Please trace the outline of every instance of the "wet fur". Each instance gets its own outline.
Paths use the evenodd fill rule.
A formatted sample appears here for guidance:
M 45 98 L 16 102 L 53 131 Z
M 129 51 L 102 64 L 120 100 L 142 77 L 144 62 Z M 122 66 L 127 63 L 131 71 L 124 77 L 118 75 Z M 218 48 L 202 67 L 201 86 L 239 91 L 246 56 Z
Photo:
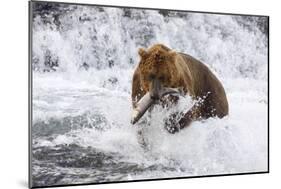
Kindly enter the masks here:
M 139 48 L 140 62 L 135 71 L 133 76 L 132 91 L 132 101 L 133 107 L 149 90 L 149 83 L 146 77 L 150 74 L 154 74 L 157 78 L 164 78 L 161 83 L 162 83 L 164 87 L 181 88 L 186 93 L 187 93 L 195 100 L 201 99 L 201 103 L 193 107 L 187 112 L 183 114 L 181 119 L 177 124 L 174 119 L 175 115 L 171 115 L 166 123 L 172 127 L 174 127 L 175 132 L 189 125 L 192 121 L 200 119 L 205 119 L 216 116 L 221 118 L 229 114 L 227 97 L 224 89 L 221 83 L 208 67 L 188 54 L 180 53 L 176 52 L 161 44 L 157 44 L 146 50 Z

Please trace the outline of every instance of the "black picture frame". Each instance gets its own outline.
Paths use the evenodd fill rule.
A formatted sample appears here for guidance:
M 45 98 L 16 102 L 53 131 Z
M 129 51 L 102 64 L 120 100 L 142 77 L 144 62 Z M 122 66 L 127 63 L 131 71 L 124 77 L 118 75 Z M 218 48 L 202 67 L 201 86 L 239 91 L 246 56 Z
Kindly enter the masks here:
M 28 44 L 28 106 L 28 139 L 29 143 L 28 150 L 29 160 L 28 164 L 29 178 L 29 188 L 39 188 L 58 187 L 69 186 L 90 185 L 103 184 L 120 183 L 133 182 L 156 181 L 176 179 L 184 179 L 195 178 L 210 177 L 233 176 L 239 175 L 260 174 L 265 174 L 270 172 L 270 145 L 269 141 L 270 137 L 269 134 L 270 124 L 269 120 L 270 114 L 269 110 L 270 100 L 269 98 L 270 94 L 270 79 L 269 67 L 270 59 L 269 61 L 270 54 L 269 50 L 270 34 L 270 17 L 265 15 L 245 14 L 228 13 L 220 12 L 209 12 L 199 11 L 183 10 L 167 9 L 163 9 L 143 7 L 129 7 L 125 6 L 105 5 L 98 4 L 76 3 L 61 2 L 47 1 L 29 1 L 28 4 L 29 12 L 28 21 L 29 25 L 28 38 L 29 43 Z M 91 6 L 100 7 L 119 8 L 123 8 L 143 10 L 171 11 L 174 11 L 186 13 L 198 13 L 219 15 L 250 16 L 259 17 L 263 17 L 267 19 L 267 34 L 268 38 L 267 51 L 267 134 L 267 169 L 266 171 L 256 172 L 233 173 L 229 174 L 200 175 L 196 176 L 179 177 L 150 179 L 131 180 L 125 181 L 113 181 L 93 183 L 66 184 L 39 186 L 33 186 L 32 175 L 32 131 L 33 109 L 33 85 L 32 62 L 32 38 L 33 34 L 32 30 L 33 22 L 33 15 L 32 4 L 35 3 L 44 3 L 61 4 L 68 5 Z

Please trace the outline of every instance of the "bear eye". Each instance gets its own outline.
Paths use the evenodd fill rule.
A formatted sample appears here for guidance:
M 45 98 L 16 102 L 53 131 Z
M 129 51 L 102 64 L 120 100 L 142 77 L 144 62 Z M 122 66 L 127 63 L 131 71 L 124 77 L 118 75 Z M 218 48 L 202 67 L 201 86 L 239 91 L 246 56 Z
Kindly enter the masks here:
M 148 77 L 148 80 L 152 80 L 155 79 L 155 75 L 153 74 L 149 74 L 151 75 L 148 75 L 147 79 Z
M 160 81 L 164 81 L 165 80 L 165 76 L 160 76 L 159 79 Z

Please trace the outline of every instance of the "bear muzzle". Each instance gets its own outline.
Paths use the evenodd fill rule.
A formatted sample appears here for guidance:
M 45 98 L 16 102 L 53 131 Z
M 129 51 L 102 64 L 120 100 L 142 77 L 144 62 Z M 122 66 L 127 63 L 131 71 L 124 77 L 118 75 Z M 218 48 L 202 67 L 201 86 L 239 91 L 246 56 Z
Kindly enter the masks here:
M 181 95 L 183 96 L 184 94 L 182 90 L 177 88 L 170 88 L 162 87 L 164 88 L 160 88 L 159 91 L 157 91 L 158 98 L 157 99 L 153 98 L 151 92 L 147 92 L 137 103 L 132 113 L 131 122 L 133 124 L 137 123 L 139 119 L 143 116 L 148 109 L 160 99 L 165 96 L 171 94 L 176 94 Z
M 151 82 L 149 91 L 151 99 L 155 100 L 159 100 L 161 96 L 160 94 L 161 90 L 161 84 L 158 79 L 153 79 Z

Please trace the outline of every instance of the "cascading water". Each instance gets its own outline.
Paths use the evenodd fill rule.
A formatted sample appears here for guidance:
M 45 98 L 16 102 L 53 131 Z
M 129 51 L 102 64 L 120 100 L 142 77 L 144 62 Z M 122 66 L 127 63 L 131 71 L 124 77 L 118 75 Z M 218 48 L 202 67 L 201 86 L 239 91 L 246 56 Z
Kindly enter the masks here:
M 267 72 L 267 19 L 263 17 L 254 17 L 151 10 L 74 5 L 33 2 L 32 49 L 33 97 L 32 152 L 33 186 L 86 183 L 174 177 L 222 174 L 262 171 L 267 171 Z M 137 141 L 137 127 L 130 125 L 131 107 L 131 83 L 133 72 L 139 61 L 137 52 L 139 47 L 148 47 L 156 43 L 162 43 L 177 51 L 187 53 L 204 62 L 218 77 L 224 85 L 229 102 L 230 115 L 222 119 L 213 118 L 200 122 L 195 122 L 189 127 L 174 135 L 169 134 L 163 127 L 164 119 L 170 112 L 157 106 L 152 110 L 151 124 L 143 128 L 149 147 L 148 151 L 143 150 Z M 181 104 L 188 104 L 191 100 L 187 97 L 180 100 Z

